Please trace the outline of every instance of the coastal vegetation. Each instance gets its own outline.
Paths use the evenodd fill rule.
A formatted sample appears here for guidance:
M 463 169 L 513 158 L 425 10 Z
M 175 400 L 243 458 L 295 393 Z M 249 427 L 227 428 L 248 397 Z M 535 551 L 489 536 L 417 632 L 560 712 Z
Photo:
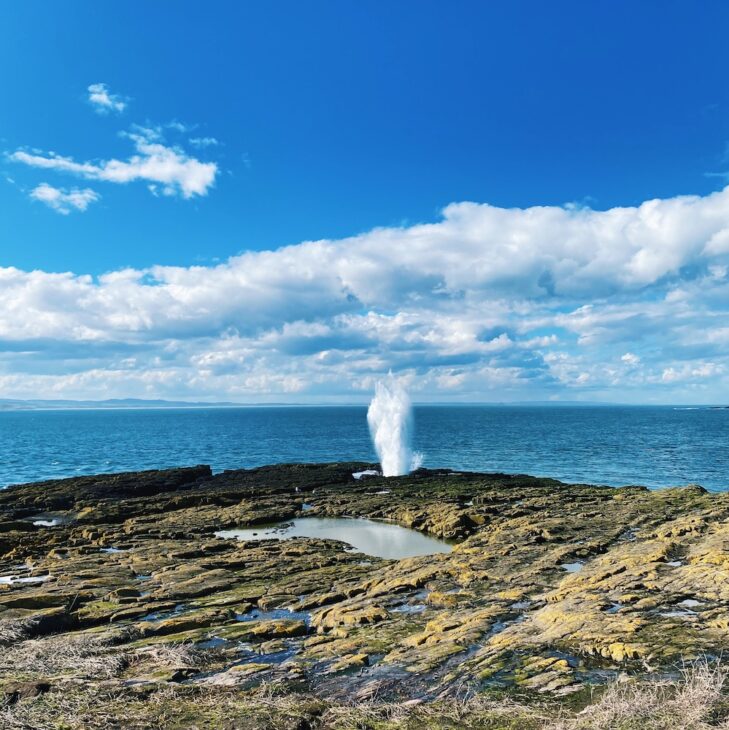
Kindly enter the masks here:
M 721 656 L 729 635 L 729 495 L 709 493 L 697 485 L 659 490 L 572 485 L 534 477 L 421 470 L 400 478 L 352 475 L 374 470 L 368 463 L 284 465 L 212 474 L 208 467 L 85 477 L 12 487 L 0 493 L 0 725 L 11 728 L 373 728 L 550 728 L 572 730 L 729 727 L 729 701 Z M 324 538 L 224 540 L 216 532 L 307 518 L 357 517 L 394 523 L 448 542 L 452 550 L 396 560 L 355 552 L 344 542 Z

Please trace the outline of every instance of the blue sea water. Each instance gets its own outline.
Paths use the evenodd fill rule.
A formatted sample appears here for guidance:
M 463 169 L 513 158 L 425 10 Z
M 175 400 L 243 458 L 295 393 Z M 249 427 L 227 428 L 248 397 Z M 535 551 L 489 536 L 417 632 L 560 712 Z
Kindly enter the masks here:
M 695 482 L 714 490 L 729 490 L 729 410 L 705 408 L 575 406 L 416 406 L 414 448 L 424 455 L 424 466 L 551 476 L 569 482 L 585 482 L 612 485 L 635 484 L 657 487 Z M 0 411 L 0 485 L 95 473 L 159 468 L 206 463 L 216 471 L 282 462 L 376 461 L 366 425 L 366 407 L 253 407 L 247 408 L 27 411 Z

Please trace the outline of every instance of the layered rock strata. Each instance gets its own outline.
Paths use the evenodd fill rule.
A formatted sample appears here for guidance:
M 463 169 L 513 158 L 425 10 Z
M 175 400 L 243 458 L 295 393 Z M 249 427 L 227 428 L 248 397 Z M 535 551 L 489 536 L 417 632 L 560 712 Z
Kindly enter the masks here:
M 686 659 L 720 655 L 729 642 L 729 494 L 710 494 L 698 486 L 654 490 L 573 485 L 533 477 L 423 470 L 402 478 L 352 478 L 372 464 L 280 465 L 213 475 L 208 467 L 85 477 L 19 486 L 0 491 L 0 680 L 8 704 L 44 692 L 157 691 L 235 690 L 254 694 L 266 686 L 325 700 L 382 698 L 399 702 L 436 700 L 463 693 L 508 689 L 537 697 L 565 697 L 618 676 L 672 676 Z M 451 553 L 390 561 L 357 553 L 339 541 L 300 538 L 243 542 L 215 537 L 215 531 L 305 517 L 362 517 L 393 522 L 454 543 Z

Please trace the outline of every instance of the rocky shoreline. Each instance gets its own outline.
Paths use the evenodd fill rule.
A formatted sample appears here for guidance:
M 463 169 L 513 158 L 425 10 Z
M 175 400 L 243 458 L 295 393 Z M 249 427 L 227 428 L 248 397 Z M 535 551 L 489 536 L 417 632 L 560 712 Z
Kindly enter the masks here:
M 520 476 L 420 470 L 407 477 L 354 479 L 352 473 L 373 468 L 361 462 L 317 465 L 282 465 L 214 474 L 206 467 L 76 478 L 12 487 L 0 492 L 0 689 L 4 698 L 0 724 L 9 727 L 225 727 L 233 728 L 408 727 L 556 727 L 546 716 L 572 723 L 610 682 L 672 680 L 686 661 L 720 656 L 729 639 L 729 494 L 711 494 L 696 486 L 650 491 L 641 487 L 608 488 Z M 304 517 L 364 517 L 388 521 L 454 542 L 452 552 L 396 561 L 361 555 L 339 541 L 313 539 L 238 541 L 215 537 L 215 531 Z M 457 720 L 447 713 L 466 698 L 478 698 L 481 704 L 461 709 Z

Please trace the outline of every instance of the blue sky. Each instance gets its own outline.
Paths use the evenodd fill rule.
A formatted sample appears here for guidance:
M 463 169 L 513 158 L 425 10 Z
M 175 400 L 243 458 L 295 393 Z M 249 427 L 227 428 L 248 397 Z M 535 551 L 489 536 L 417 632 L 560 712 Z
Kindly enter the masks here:
M 391 368 L 409 382 L 416 400 L 607 400 L 637 402 L 713 402 L 729 400 L 727 295 L 729 128 L 729 6 L 720 2 L 509 2 L 306 2 L 302 3 L 17 3 L 3 9 L 0 42 L 0 111 L 0 397 L 152 397 L 319 402 L 364 399 L 378 377 Z

